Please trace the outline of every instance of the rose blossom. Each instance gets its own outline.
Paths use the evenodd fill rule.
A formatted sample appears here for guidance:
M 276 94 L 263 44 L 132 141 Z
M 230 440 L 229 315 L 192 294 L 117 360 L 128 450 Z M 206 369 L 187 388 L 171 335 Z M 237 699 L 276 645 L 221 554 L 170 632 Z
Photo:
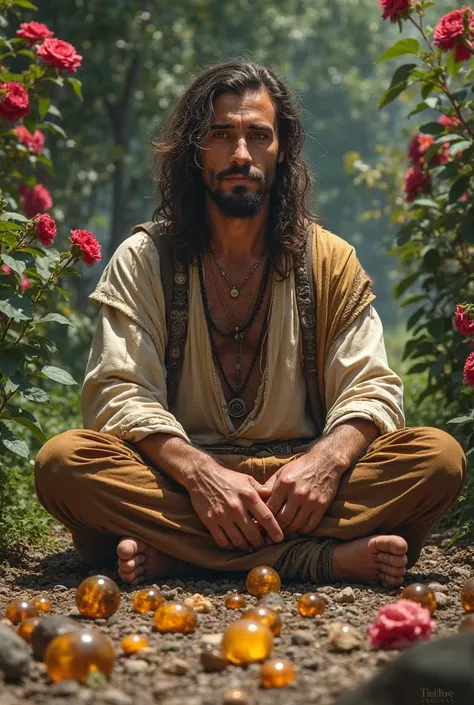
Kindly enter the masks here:
M 25 23 L 20 23 L 20 29 L 15 33 L 19 37 L 27 40 L 32 43 L 46 39 L 54 36 L 54 34 L 45 24 L 32 21 Z
M 438 119 L 438 123 L 448 130 L 455 129 L 461 125 L 460 119 L 456 116 L 450 117 L 447 115 L 441 115 Z
M 408 152 L 408 156 L 414 167 L 421 167 L 424 162 L 424 155 L 434 142 L 433 137 L 430 135 L 418 133 L 411 140 Z
M 82 258 L 86 265 L 90 267 L 97 261 L 101 261 L 102 258 L 101 253 L 101 246 L 93 234 L 86 230 L 77 229 L 70 231 L 72 235 L 71 241 L 73 245 L 77 246 L 82 252 Z
M 427 639 L 431 636 L 436 627 L 436 623 L 431 617 L 430 611 L 414 601 L 404 599 L 400 599 L 393 603 L 386 604 L 380 609 L 374 622 L 370 624 L 367 631 L 371 648 L 400 649 L 410 646 L 415 641 Z
M 37 214 L 36 227 L 36 231 L 41 242 L 45 246 L 51 246 L 56 236 L 57 232 L 57 226 L 55 220 L 46 214 Z
M 462 336 L 470 336 L 474 335 L 474 305 L 465 304 L 463 305 L 459 304 L 456 306 L 455 317 L 455 326 Z M 473 318 L 470 317 L 472 313 Z
M 382 18 L 383 20 L 388 19 L 393 23 L 397 22 L 399 20 L 408 18 L 409 13 L 413 6 L 411 0 L 380 0 L 380 6 L 384 11 Z
M 454 48 L 455 50 L 455 60 L 459 62 L 469 60 L 472 54 L 465 42 L 471 42 L 474 38 L 474 13 L 470 7 L 463 5 L 460 9 L 451 11 L 441 18 L 433 33 L 435 44 L 444 51 L 449 51 Z M 467 18 L 468 29 L 465 28 L 465 18 Z
M 42 184 L 38 184 L 32 188 L 27 187 L 25 184 L 21 184 L 19 190 L 24 199 L 23 208 L 28 218 L 33 218 L 39 213 L 43 213 L 50 210 L 53 206 L 53 201 L 50 193 Z
M 405 179 L 405 190 L 406 194 L 405 199 L 408 203 L 414 200 L 420 191 L 426 190 L 429 186 L 431 182 L 431 178 L 429 174 L 425 174 L 418 168 L 412 168 L 407 171 Z
M 474 351 L 468 357 L 465 364 L 464 369 L 464 383 L 474 388 Z
M 45 142 L 44 134 L 38 128 L 33 135 L 27 128 L 22 125 L 18 125 L 14 130 L 14 132 L 18 138 L 19 142 L 27 147 L 33 154 L 37 155 L 41 152 Z
M 74 46 L 69 43 L 59 39 L 53 38 L 48 38 L 40 45 L 36 47 L 37 54 L 44 62 L 57 68 L 67 70 L 74 73 L 81 64 L 83 57 L 78 54 Z
M 12 269 L 7 265 L 3 263 L 3 264 L 0 265 L 0 268 L 4 273 L 9 275 L 12 274 Z
M 24 273 L 21 278 L 19 286 L 20 286 L 21 291 L 24 291 L 31 287 L 31 283 Z
M 8 82 L 6 83 L 0 83 L 0 116 L 11 122 L 14 122 L 23 117 L 29 114 L 30 110 L 28 93 L 22 85 L 16 82 Z

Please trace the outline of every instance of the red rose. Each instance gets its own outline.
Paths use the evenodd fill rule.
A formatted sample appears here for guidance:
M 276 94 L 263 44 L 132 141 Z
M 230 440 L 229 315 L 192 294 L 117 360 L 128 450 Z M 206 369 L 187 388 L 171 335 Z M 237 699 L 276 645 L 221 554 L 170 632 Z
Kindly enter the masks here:
M 419 192 L 427 190 L 431 182 L 431 178 L 429 174 L 424 173 L 418 168 L 412 168 L 407 171 L 405 179 L 405 190 L 406 194 L 405 199 L 408 202 L 413 201 L 419 193 Z
M 27 147 L 34 154 L 38 155 L 44 146 L 45 140 L 43 133 L 39 130 L 35 131 L 33 136 L 28 129 L 22 125 L 18 125 L 14 130 L 14 132 L 18 138 L 19 142 Z
M 442 151 L 436 154 L 430 159 L 429 166 L 440 166 L 444 165 L 449 162 L 450 158 L 449 152 L 449 148 L 450 144 L 445 142 L 442 146 Z
M 457 305 L 455 313 L 455 325 L 458 331 L 464 336 L 470 336 L 474 335 L 474 306 L 464 305 Z M 469 317 L 472 312 L 473 318 Z
M 397 602 L 384 605 L 379 611 L 376 619 L 367 629 L 370 644 L 371 648 L 401 649 L 409 646 L 416 641 L 428 639 L 436 628 L 436 623 L 431 617 L 430 611 L 414 601 L 399 598 Z
M 434 142 L 433 137 L 426 134 L 420 133 L 415 135 L 411 141 L 408 152 L 408 156 L 414 167 L 421 167 L 424 162 L 424 155 L 429 148 Z
M 20 193 L 24 198 L 23 208 L 28 218 L 33 218 L 38 214 L 51 210 L 53 206 L 53 201 L 50 193 L 42 184 L 38 184 L 34 187 L 30 188 L 22 184 L 19 188 Z
M 14 82 L 8 82 L 6 83 L 0 83 L 0 116 L 11 122 L 14 122 L 23 117 L 29 114 L 30 110 L 28 93 L 21 84 Z
M 21 291 L 24 291 L 32 286 L 29 280 L 24 273 L 21 278 L 19 286 L 20 286 Z
M 97 261 L 97 262 L 102 260 L 101 251 L 101 246 L 93 234 L 86 230 L 77 229 L 70 231 L 72 235 L 71 242 L 82 251 L 82 258 L 86 265 L 90 267 Z
M 474 13 L 469 6 L 464 6 L 459 9 L 449 12 L 441 18 L 433 33 L 435 44 L 444 51 L 449 51 L 455 48 L 455 60 L 459 62 L 469 60 L 471 56 L 474 52 L 472 42 L 474 39 Z
M 57 226 L 55 220 L 46 214 L 38 214 L 36 222 L 36 231 L 41 242 L 45 246 L 51 246 L 56 236 L 57 232 Z
M 411 0 L 380 0 L 380 6 L 384 11 L 382 18 L 383 20 L 388 19 L 393 23 L 394 23 L 402 19 L 407 19 L 411 9 L 413 8 L 413 4 Z
M 20 29 L 15 33 L 19 37 L 25 39 L 32 43 L 46 39 L 54 36 L 54 34 L 45 24 L 32 21 L 27 23 L 20 23 Z
M 44 62 L 57 68 L 67 70 L 74 73 L 81 64 L 83 56 L 78 55 L 74 46 L 62 40 L 54 38 L 48 38 L 40 45 L 36 47 L 37 54 Z
M 468 357 L 465 364 L 464 369 L 464 383 L 474 388 L 474 351 Z
M 441 115 L 438 119 L 438 123 L 448 130 L 454 129 L 458 128 L 461 124 L 460 119 L 456 116 L 450 117 L 446 115 Z
M 0 265 L 0 269 L 6 274 L 8 275 L 12 274 L 12 269 L 7 265 L 3 263 L 3 264 Z

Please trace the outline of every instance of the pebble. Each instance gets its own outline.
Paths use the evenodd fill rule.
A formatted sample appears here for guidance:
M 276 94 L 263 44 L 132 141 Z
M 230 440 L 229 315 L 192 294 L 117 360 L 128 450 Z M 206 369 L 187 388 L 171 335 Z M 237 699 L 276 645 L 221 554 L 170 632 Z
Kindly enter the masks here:
M 222 705 L 246 705 L 250 702 L 248 694 L 243 690 L 239 688 L 229 688 L 224 692 L 223 696 Z
M 0 626 L 0 672 L 3 672 L 6 681 L 16 681 L 20 680 L 28 674 L 30 666 L 30 654 L 28 646 L 24 640 L 20 637 L 10 628 Z
M 174 681 L 170 679 L 161 679 L 163 680 L 158 679 L 155 683 L 153 690 L 153 694 L 156 698 L 160 698 L 168 694 L 172 690 L 177 686 Z
M 124 662 L 124 668 L 128 673 L 132 674 L 136 674 L 141 673 L 149 669 L 149 665 L 146 660 L 138 659 L 135 660 L 129 660 Z
M 132 705 L 133 699 L 129 696 L 116 688 L 109 688 L 101 693 L 101 699 L 108 705 Z
M 321 667 L 321 660 L 316 658 L 309 658 L 311 659 L 307 659 L 303 660 L 302 664 L 303 668 L 313 671 L 318 671 Z
M 61 681 L 54 683 L 51 687 L 51 693 L 55 696 L 70 696 L 77 695 L 80 689 L 79 685 L 76 681 L 71 679 Z
M 220 646 L 222 642 L 223 637 L 223 633 L 219 633 L 211 634 L 206 634 L 202 635 L 201 640 L 201 642 L 205 644 L 207 643 L 212 645 L 213 646 Z
M 296 630 L 291 636 L 291 643 L 295 645 L 308 645 L 314 643 L 314 636 L 310 633 L 300 630 Z
M 445 594 L 441 592 L 436 592 L 433 594 L 435 594 L 437 609 L 442 609 L 446 608 L 449 602 L 449 597 Z
M 212 602 L 201 594 L 197 593 L 189 597 L 184 600 L 184 604 L 192 608 L 199 613 L 208 613 L 212 611 L 213 607 Z
M 440 592 L 444 593 L 449 591 L 449 587 L 447 585 L 443 585 L 438 582 L 432 582 L 428 584 L 428 587 L 434 592 Z
M 350 587 L 346 587 L 336 595 L 334 599 L 337 603 L 349 604 L 355 602 L 355 595 L 354 590 Z
M 60 584 L 53 586 L 53 592 L 64 592 L 68 590 L 69 589 L 65 586 Z
M 361 634 L 353 627 L 349 625 L 344 625 L 340 622 L 334 622 L 328 626 L 328 641 L 334 650 L 344 652 L 350 651 L 361 647 L 362 640 Z M 342 626 L 348 627 L 343 631 Z
M 163 672 L 170 674 L 177 675 L 185 675 L 189 670 L 189 666 L 188 662 L 180 658 L 176 658 L 164 664 L 163 668 Z
M 469 569 L 456 566 L 454 566 L 451 570 L 451 574 L 462 578 L 469 579 L 471 578 L 471 572 Z

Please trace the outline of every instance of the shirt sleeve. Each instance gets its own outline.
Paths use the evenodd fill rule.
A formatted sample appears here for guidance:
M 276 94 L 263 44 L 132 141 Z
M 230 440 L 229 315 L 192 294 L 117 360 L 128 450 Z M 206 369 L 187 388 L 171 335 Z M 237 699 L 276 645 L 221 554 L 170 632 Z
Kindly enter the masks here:
M 98 323 L 90 351 L 81 400 L 84 428 L 109 433 L 129 442 L 137 442 L 148 435 L 159 432 L 174 435 L 190 441 L 184 429 L 167 407 L 166 380 L 164 364 L 150 335 L 120 310 L 112 306 L 101 305 Z
M 328 411 L 323 435 L 327 435 L 338 425 L 354 418 L 363 418 L 371 421 L 379 428 L 381 435 L 405 427 L 405 420 L 403 408 L 403 385 L 401 379 L 389 367 L 384 341 L 382 323 L 373 306 L 369 305 L 357 318 L 345 332 L 338 337 L 330 347 L 325 366 L 325 403 Z

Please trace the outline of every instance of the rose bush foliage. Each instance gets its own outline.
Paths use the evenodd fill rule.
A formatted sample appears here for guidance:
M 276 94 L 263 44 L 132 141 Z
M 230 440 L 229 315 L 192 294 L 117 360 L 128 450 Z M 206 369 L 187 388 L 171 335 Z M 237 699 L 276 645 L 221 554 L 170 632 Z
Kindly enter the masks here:
M 54 214 L 53 194 L 45 183 L 54 173 L 47 142 L 58 134 L 65 138 L 64 130 L 58 123 L 61 116 L 50 96 L 52 86 L 72 90 L 81 98 L 81 83 L 71 76 L 81 66 L 82 58 L 72 45 L 56 37 L 50 28 L 39 22 L 20 22 L 22 11 L 37 9 L 29 0 L 0 0 L 0 455 L 12 452 L 27 458 L 30 450 L 22 435 L 22 429 L 26 429 L 42 442 L 47 438 L 31 409 L 31 404 L 50 404 L 44 380 L 70 385 L 76 382 L 67 371 L 49 363 L 57 351 L 48 334 L 48 326 L 53 324 L 71 325 L 68 317 L 53 311 L 57 297 L 69 298 L 69 292 L 59 284 L 66 276 L 78 274 L 78 263 L 83 262 L 89 267 L 101 259 L 101 248 L 93 234 L 84 229 L 70 229 L 63 241 L 67 248 L 52 247 L 61 237 Z

